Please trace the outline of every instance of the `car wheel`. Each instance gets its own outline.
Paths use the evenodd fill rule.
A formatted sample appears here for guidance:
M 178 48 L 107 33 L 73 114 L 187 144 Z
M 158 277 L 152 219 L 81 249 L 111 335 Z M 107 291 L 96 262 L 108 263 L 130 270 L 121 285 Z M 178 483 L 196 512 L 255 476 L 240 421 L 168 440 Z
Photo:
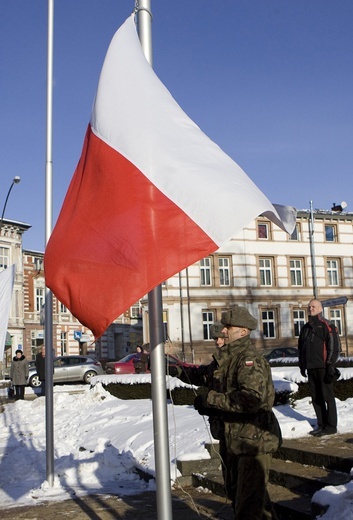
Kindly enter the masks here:
M 89 371 L 85 373 L 84 378 L 84 382 L 86 383 L 90 383 L 90 382 L 92 378 L 93 377 L 97 375 L 98 374 L 94 371 Z
M 34 388 L 37 388 L 41 386 L 41 380 L 40 382 L 38 374 L 34 374 L 30 379 L 29 381 L 29 385 Z

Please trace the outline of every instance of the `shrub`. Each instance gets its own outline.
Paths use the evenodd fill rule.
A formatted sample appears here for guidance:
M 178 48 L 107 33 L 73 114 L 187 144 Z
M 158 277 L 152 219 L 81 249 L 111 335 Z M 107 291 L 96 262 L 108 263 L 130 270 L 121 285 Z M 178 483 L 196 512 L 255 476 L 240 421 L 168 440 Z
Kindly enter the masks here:
M 133 384 L 111 383 L 103 387 L 114 396 L 120 399 L 126 400 L 141 399 L 151 399 L 152 395 L 150 383 Z M 171 400 L 176 405 L 193 405 L 195 397 L 206 390 L 201 387 L 196 390 L 186 387 L 177 387 L 171 391 L 167 390 L 166 398 Z M 298 391 L 292 394 L 288 391 L 276 392 L 275 397 L 275 406 L 286 404 L 290 402 L 294 404 L 296 400 L 299 400 L 310 396 L 308 382 L 304 383 L 298 383 Z M 349 398 L 353 397 L 353 379 L 345 380 L 341 379 L 334 383 L 336 399 L 343 401 Z

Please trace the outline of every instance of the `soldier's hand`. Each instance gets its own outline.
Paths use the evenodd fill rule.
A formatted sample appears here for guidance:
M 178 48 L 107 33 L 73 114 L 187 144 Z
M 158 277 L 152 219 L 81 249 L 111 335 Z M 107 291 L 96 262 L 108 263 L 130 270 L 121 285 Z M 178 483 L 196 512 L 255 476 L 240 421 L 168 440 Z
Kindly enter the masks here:
M 303 377 L 307 377 L 307 374 L 305 369 L 301 369 L 303 370 L 300 370 L 300 372 Z
M 207 394 L 202 393 L 204 394 L 201 394 L 197 395 L 194 401 L 194 409 L 198 411 L 200 415 L 208 415 L 208 413 Z

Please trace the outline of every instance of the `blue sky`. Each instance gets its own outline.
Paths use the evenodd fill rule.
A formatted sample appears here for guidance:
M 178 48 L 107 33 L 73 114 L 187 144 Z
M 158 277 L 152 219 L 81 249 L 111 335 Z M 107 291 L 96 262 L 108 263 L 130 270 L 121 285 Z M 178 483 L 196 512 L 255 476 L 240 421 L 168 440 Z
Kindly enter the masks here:
M 353 1 L 348 0 L 152 0 L 153 22 L 153 55 L 155 72 L 184 110 L 200 128 L 239 164 L 272 202 L 293 205 L 299 209 L 308 208 L 311 199 L 315 208 L 330 209 L 333 202 L 347 201 L 347 211 L 353 211 L 353 59 Z M 21 182 L 13 188 L 4 217 L 27 222 L 33 228 L 24 234 L 24 248 L 44 251 L 46 107 L 47 0 L 2 0 L 0 8 L 0 135 L 1 143 L 0 166 L 0 204 L 1 210 L 14 175 L 21 175 Z M 55 0 L 53 156 L 53 220 L 54 224 L 79 158 L 103 60 L 112 36 L 133 10 L 134 0 Z

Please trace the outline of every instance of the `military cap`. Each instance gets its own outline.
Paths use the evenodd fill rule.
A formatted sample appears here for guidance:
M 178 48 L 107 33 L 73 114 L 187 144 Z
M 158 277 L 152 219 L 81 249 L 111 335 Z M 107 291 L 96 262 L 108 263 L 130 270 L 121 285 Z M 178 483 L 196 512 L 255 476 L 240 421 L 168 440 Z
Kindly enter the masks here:
M 222 332 L 222 330 L 224 327 L 221 322 L 217 322 L 213 324 L 212 324 L 210 328 L 210 334 L 212 338 L 216 340 L 216 339 L 221 338 L 225 338 L 225 336 Z
M 245 307 L 237 306 L 222 313 L 222 317 L 221 321 L 223 325 L 228 325 L 242 327 L 246 328 L 250 330 L 253 330 L 257 328 L 257 319 L 254 318 Z

